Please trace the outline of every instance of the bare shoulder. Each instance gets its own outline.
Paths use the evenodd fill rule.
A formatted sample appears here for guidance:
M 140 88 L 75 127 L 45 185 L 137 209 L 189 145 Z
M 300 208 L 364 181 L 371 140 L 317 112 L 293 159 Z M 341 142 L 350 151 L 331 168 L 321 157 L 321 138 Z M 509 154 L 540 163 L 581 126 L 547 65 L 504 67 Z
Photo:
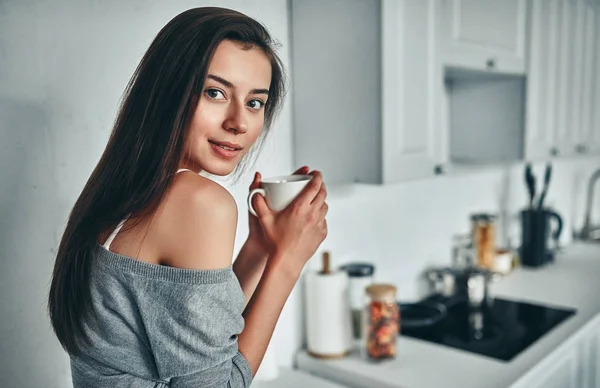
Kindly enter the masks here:
M 179 173 L 174 179 L 165 198 L 155 226 L 157 230 L 156 240 L 162 263 L 174 267 L 194 269 L 212 269 L 223 268 L 231 265 L 237 224 L 237 207 L 234 199 L 225 188 L 209 179 L 192 173 Z

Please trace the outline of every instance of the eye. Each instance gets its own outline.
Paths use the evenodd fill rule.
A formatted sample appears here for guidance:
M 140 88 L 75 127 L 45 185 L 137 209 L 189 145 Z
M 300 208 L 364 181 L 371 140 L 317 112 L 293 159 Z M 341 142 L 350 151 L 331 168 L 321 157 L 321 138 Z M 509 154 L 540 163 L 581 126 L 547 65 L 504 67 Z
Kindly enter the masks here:
M 251 108 L 255 110 L 260 110 L 265 104 L 266 103 L 260 100 L 256 99 L 254 100 L 249 101 L 247 105 Z
M 205 94 L 210 98 L 212 99 L 219 100 L 225 99 L 223 92 L 217 89 L 207 89 L 206 91 L 205 89 Z

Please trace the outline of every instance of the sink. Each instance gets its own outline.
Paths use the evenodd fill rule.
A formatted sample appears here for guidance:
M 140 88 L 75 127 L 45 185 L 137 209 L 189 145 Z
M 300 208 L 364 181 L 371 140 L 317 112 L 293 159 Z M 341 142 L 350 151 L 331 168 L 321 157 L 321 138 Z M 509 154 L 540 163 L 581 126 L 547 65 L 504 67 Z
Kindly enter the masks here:
M 591 241 L 596 242 L 600 242 L 600 228 L 596 228 L 590 231 L 588 240 Z
M 579 233 L 575 233 L 574 238 L 579 241 L 600 242 L 600 225 L 593 225 L 591 221 L 593 200 L 594 192 L 594 187 L 596 182 L 600 180 L 600 169 L 597 169 L 592 175 L 589 182 L 588 187 L 586 206 L 586 209 L 583 227 Z
M 600 243 L 600 227 L 595 227 L 587 230 L 586 233 L 574 233 L 573 238 L 577 241 L 587 242 L 594 243 Z

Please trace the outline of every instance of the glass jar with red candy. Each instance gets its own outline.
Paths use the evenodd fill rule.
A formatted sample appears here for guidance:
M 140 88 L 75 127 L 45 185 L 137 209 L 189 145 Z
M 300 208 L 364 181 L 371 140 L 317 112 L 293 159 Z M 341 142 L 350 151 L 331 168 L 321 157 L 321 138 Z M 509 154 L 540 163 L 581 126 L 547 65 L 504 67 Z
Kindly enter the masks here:
M 399 330 L 400 318 L 399 309 L 396 300 L 396 287 L 390 284 L 373 284 L 366 288 L 367 303 L 366 303 L 364 331 L 364 349 L 366 357 L 372 360 L 377 360 L 392 359 L 396 357 L 396 349 Z

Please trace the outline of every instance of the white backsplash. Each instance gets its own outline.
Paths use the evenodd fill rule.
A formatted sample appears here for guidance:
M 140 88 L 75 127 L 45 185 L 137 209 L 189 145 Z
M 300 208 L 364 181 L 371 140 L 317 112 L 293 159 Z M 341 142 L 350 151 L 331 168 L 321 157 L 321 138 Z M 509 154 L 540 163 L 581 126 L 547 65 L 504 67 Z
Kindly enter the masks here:
M 491 212 L 501 216 L 498 222 L 498 244 L 506 246 L 508 237 L 515 246 L 520 240 L 519 211 L 527 204 L 527 194 L 523 179 L 523 164 L 515 164 L 509 167 L 492 167 L 458 175 L 427 179 L 383 187 L 356 187 L 346 193 L 334 191 L 330 196 L 329 236 L 321 248 L 331 250 L 334 263 L 358 260 L 372 261 L 377 265 L 376 280 L 395 283 L 398 287 L 399 298 L 410 299 L 417 297 L 416 277 L 425 266 L 449 264 L 451 259 L 451 235 L 468 233 L 470 226 L 469 215 L 476 212 Z M 554 169 L 547 202 L 564 217 L 564 228 L 560 243 L 567 244 L 571 241 L 573 225 L 580 226 L 584 211 L 584 193 L 587 186 L 587 179 L 596 168 L 600 168 L 600 158 L 553 162 Z M 536 164 L 536 172 L 540 183 L 543 171 L 543 164 Z

